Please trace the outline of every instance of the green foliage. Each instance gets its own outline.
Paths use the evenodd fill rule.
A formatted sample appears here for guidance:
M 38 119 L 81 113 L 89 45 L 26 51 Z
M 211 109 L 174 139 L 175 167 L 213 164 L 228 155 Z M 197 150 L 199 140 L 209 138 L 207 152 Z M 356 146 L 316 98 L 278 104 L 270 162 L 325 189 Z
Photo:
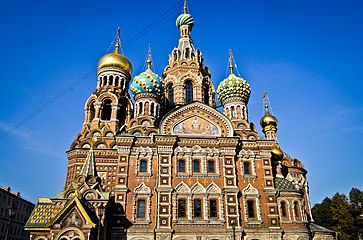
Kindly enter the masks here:
M 358 239 L 358 235 L 363 233 L 363 218 L 360 216 L 362 213 L 361 203 L 363 206 L 363 192 L 356 188 L 352 188 L 349 194 L 349 200 L 344 194 L 336 193 L 331 199 L 327 197 L 319 204 L 315 204 L 312 210 L 313 217 L 316 223 L 322 226 L 332 230 L 340 234 L 338 238 L 343 240 Z

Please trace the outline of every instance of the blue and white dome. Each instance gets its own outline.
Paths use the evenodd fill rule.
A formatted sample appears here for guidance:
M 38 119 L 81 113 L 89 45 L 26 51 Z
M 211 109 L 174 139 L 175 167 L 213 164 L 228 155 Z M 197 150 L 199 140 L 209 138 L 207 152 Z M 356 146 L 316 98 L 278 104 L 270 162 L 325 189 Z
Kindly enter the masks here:
M 180 15 L 179 15 L 176 20 L 176 25 L 179 29 L 182 25 L 188 25 L 192 27 L 193 27 L 194 23 L 194 19 L 193 18 L 190 14 L 184 13 Z

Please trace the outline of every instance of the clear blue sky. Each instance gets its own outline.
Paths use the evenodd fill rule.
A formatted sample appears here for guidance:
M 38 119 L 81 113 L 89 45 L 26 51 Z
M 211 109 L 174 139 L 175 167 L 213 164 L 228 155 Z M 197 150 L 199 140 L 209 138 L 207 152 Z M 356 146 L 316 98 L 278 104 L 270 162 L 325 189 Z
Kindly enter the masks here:
M 269 94 L 273 112 L 279 121 L 278 139 L 284 151 L 301 160 L 309 172 L 311 202 L 319 202 L 326 196 L 331 196 L 337 191 L 347 193 L 353 187 L 363 188 L 363 160 L 361 152 L 363 148 L 363 83 L 363 26 L 363 1 L 313 0 L 282 1 L 212 0 L 189 0 L 188 7 L 196 22 L 192 34 L 195 45 L 203 51 L 206 65 L 210 68 L 215 86 L 226 77 L 228 49 L 233 49 L 239 72 L 252 86 L 252 94 L 249 104 L 250 120 L 257 124 L 260 133 L 259 121 L 263 113 L 262 94 L 266 90 Z M 124 45 L 135 35 L 177 2 L 176 0 L 149 1 L 27 1 L 1 1 L 0 6 L 0 51 L 1 55 L 0 134 L 25 118 L 96 66 L 98 60 L 107 50 L 115 34 L 117 26 L 121 26 L 121 39 Z M 52 197 L 63 188 L 66 174 L 67 157 L 65 153 L 81 128 L 83 122 L 85 101 L 96 87 L 96 77 L 94 73 L 53 104 L 1 140 L 0 185 L 9 185 L 15 191 L 20 191 L 23 197 L 35 203 L 38 196 Z M 169 15 L 158 25 L 124 50 L 133 65 L 133 76 L 143 70 L 148 43 L 152 45 L 155 69 L 160 76 L 169 54 L 177 43 L 179 32 L 175 25 L 175 18 L 183 11 L 181 6 Z

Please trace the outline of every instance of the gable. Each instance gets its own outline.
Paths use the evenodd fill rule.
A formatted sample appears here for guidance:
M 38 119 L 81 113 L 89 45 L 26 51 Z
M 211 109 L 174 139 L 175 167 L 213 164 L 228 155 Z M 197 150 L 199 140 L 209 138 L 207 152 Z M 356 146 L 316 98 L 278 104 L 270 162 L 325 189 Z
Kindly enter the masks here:
M 169 113 L 161 120 L 160 127 L 160 133 L 163 134 L 185 136 L 198 136 L 217 137 L 221 137 L 233 136 L 233 127 L 230 121 L 225 115 L 218 111 L 202 103 L 198 102 L 193 102 L 178 108 L 173 111 Z

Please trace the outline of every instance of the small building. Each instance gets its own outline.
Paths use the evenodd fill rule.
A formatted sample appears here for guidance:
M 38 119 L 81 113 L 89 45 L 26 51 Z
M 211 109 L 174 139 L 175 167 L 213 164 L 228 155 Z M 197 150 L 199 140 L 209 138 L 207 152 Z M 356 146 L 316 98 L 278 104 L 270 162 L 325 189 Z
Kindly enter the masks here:
M 6 231 L 9 226 L 9 239 L 16 240 L 24 240 L 29 239 L 29 233 L 23 229 L 34 207 L 34 204 L 22 198 L 19 192 L 13 192 L 10 187 L 0 186 L 0 240 L 5 239 Z M 8 209 L 11 205 L 16 208 L 15 214 L 12 219 L 11 225 L 9 225 L 9 216 Z

